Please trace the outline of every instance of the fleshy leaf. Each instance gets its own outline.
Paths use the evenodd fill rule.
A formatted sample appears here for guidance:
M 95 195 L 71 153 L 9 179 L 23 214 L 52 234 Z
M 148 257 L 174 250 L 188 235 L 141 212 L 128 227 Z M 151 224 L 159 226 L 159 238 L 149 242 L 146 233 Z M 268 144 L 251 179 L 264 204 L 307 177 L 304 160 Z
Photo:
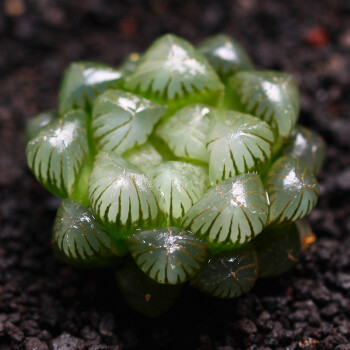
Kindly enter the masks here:
M 146 172 L 155 166 L 159 165 L 163 161 L 162 156 L 151 143 L 147 142 L 142 145 L 134 148 L 126 152 L 123 156 L 124 160 L 125 159 L 136 166 L 141 170 Z
M 300 160 L 290 156 L 283 156 L 274 163 L 269 172 L 266 180 L 268 193 L 270 202 L 270 206 L 268 223 L 276 225 L 293 222 L 299 220 L 311 212 L 317 202 L 319 191 L 318 182 L 313 174 Z
M 170 227 L 154 230 L 137 232 L 128 238 L 128 245 L 131 253 L 136 263 L 143 272 L 159 283 L 169 284 L 173 285 L 183 283 L 192 277 L 197 273 L 205 261 L 208 254 L 206 245 L 202 240 L 193 235 L 193 233 L 179 228 Z
M 147 176 L 144 174 L 133 165 L 117 155 L 102 152 L 97 155 L 89 184 L 89 199 L 93 210 L 101 221 L 105 224 L 114 239 L 122 239 L 139 229 L 143 227 L 151 228 L 157 226 L 160 214 L 158 205 L 159 197 L 159 193 Z
M 208 38 L 201 43 L 198 47 L 198 50 L 207 58 L 209 62 L 219 75 L 223 81 L 227 81 L 230 76 L 240 70 L 248 70 L 254 68 L 252 62 L 242 46 L 230 37 L 224 34 L 219 34 Z
M 43 128 L 56 118 L 58 117 L 58 116 L 57 112 L 53 111 L 47 111 L 42 113 L 41 113 L 27 122 L 25 128 L 25 135 L 26 143 L 27 143 L 37 135 L 42 128 Z
M 206 162 L 208 162 L 208 152 L 205 145 L 206 143 L 206 136 L 209 129 L 210 118 L 209 117 L 210 109 L 206 106 L 202 104 L 195 104 L 184 107 L 163 123 L 158 126 L 156 130 L 156 133 L 158 137 L 162 138 L 177 157 L 196 159 Z
M 150 172 L 150 177 L 152 178 L 154 186 L 159 189 L 161 194 L 160 207 L 167 216 L 167 221 L 169 225 L 180 225 L 183 217 L 187 210 L 191 208 L 194 203 L 198 201 L 205 192 L 209 186 L 209 181 L 207 172 L 203 167 L 193 165 L 189 163 L 173 161 L 165 162 L 153 168 Z
M 181 293 L 182 287 L 181 285 L 173 286 L 161 284 L 154 281 L 145 274 L 133 263 L 127 263 L 123 268 L 116 272 L 116 280 L 121 293 L 129 305 L 139 312 L 148 316 L 153 317 L 159 316 L 168 310 L 176 301 Z
M 138 145 L 141 145 L 147 141 L 148 137 L 152 132 L 155 125 L 166 111 L 166 107 L 136 95 L 120 90 L 109 90 L 98 97 L 94 105 L 92 127 L 95 140 L 99 149 L 105 151 L 111 151 L 117 154 L 122 154 L 126 151 Z
M 68 113 L 59 119 L 55 119 L 41 130 L 27 145 L 26 151 L 27 159 L 27 163 L 39 182 L 47 189 L 59 197 L 76 199 L 80 195 L 76 190 L 81 184 L 78 183 L 84 168 L 89 165 L 88 158 L 89 151 L 86 130 L 86 114 L 82 111 L 76 110 Z
M 300 256 L 301 248 L 299 233 L 295 222 L 290 224 L 266 229 L 255 239 L 252 242 L 255 248 L 258 257 L 259 277 L 270 277 L 277 276 L 291 269 L 298 261 Z
M 261 179 L 258 174 L 243 174 L 224 181 L 210 188 L 193 206 L 186 214 L 183 221 L 183 227 L 187 228 L 196 234 L 205 237 L 212 244 L 245 244 L 261 232 L 267 220 L 268 212 L 268 207 L 266 195 Z
M 298 118 L 300 105 L 298 88 L 293 78 L 288 74 L 272 71 L 243 71 L 235 74 L 229 81 L 226 97 L 228 105 L 233 109 L 252 114 L 267 122 L 273 129 L 275 136 L 276 147 L 285 141 L 289 136 L 295 125 Z
M 133 72 L 136 68 L 138 63 L 141 58 L 141 54 L 140 54 L 137 52 L 132 52 L 132 53 L 128 55 L 126 59 L 124 60 L 119 68 L 122 71 L 124 75 L 128 75 Z
M 223 90 L 223 86 L 215 71 L 210 65 L 203 55 L 194 48 L 189 42 L 174 35 L 169 34 L 161 37 L 155 41 L 142 57 L 134 72 L 126 78 L 125 87 L 127 90 L 134 91 L 147 97 L 165 102 L 191 97 L 192 102 L 199 102 L 199 100 L 208 100 L 208 97 L 214 96 L 215 103 Z
M 252 116 L 234 111 L 226 111 L 218 110 L 214 112 L 214 123 L 208 134 L 207 142 L 207 146 L 209 153 L 209 175 L 211 183 L 213 184 L 240 174 L 251 172 L 261 169 L 270 159 L 274 137 L 272 132 L 268 124 Z
M 59 110 L 61 115 L 72 109 L 82 109 L 89 110 L 97 96 L 106 90 L 119 87 L 121 84 L 123 77 L 121 71 L 100 63 L 90 62 L 74 62 L 67 69 L 60 87 L 59 98 Z
M 78 267 L 97 267 L 109 265 L 118 260 L 117 255 L 125 253 L 123 250 L 117 250 L 118 247 L 114 247 L 109 237 L 90 209 L 76 202 L 69 199 L 64 199 L 61 204 L 58 210 L 53 230 L 53 237 L 52 244 L 57 257 L 65 262 Z
M 316 174 L 321 170 L 325 156 L 326 147 L 323 138 L 316 133 L 306 128 L 298 125 L 290 138 L 287 143 L 284 149 L 284 154 L 290 154 L 298 158 L 315 174 Z
M 208 263 L 191 281 L 191 285 L 203 292 L 212 296 L 222 298 L 232 298 L 237 297 L 251 290 L 254 285 L 257 278 L 258 267 L 256 254 L 254 248 L 250 245 L 248 245 L 239 249 L 225 251 L 211 257 Z

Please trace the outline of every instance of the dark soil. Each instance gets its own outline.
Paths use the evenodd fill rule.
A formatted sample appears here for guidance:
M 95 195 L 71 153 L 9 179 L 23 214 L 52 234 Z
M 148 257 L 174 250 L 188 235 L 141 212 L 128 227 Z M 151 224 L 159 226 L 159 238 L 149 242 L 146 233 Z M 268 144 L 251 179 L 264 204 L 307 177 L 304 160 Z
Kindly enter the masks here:
M 345 0 L 289 1 L 257 0 L 198 1 L 184 0 L 170 1 L 44 0 L 3 0 L 0 4 L 0 203 L 0 349 L 221 349 L 350 349 L 350 133 L 350 2 Z M 293 270 L 282 277 L 259 281 L 251 293 L 236 300 L 222 301 L 206 297 L 188 289 L 173 309 L 161 318 L 148 319 L 129 309 L 118 292 L 111 271 L 80 271 L 60 264 L 53 256 L 50 245 L 51 228 L 58 202 L 35 181 L 26 167 L 22 132 L 25 122 L 40 111 L 55 108 L 59 79 L 69 62 L 79 59 L 98 60 L 117 65 L 127 53 L 145 48 L 153 39 L 166 32 L 173 32 L 195 43 L 215 32 L 226 32 L 241 41 L 260 68 L 283 70 L 292 73 L 300 85 L 302 96 L 301 122 L 323 135 L 328 145 L 327 158 L 320 180 L 321 193 L 319 202 L 310 219 L 318 239 Z

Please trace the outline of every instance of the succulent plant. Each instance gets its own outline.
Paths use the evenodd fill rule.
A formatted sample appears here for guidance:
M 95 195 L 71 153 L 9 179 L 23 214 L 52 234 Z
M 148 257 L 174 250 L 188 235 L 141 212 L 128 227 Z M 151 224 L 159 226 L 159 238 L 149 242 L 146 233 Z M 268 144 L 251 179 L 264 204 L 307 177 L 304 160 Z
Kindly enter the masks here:
M 118 68 L 91 62 L 72 63 L 67 69 L 60 88 L 58 112 L 44 112 L 28 122 L 26 130 L 26 152 L 28 165 L 36 178 L 46 189 L 62 199 L 54 225 L 52 244 L 58 259 L 77 267 L 90 268 L 109 266 L 115 268 L 117 282 L 127 301 L 139 311 L 151 316 L 159 315 L 174 303 L 184 282 L 211 296 L 225 298 L 238 297 L 252 288 L 257 278 L 276 276 L 290 269 L 299 258 L 302 242 L 312 232 L 305 219 L 316 204 L 319 190 L 314 173 L 320 171 L 326 148 L 321 137 L 297 123 L 299 112 L 299 92 L 294 79 L 289 74 L 272 71 L 257 71 L 242 47 L 228 36 L 220 35 L 207 39 L 196 48 L 185 40 L 173 35 L 165 35 L 156 40 L 143 54 L 133 54 Z

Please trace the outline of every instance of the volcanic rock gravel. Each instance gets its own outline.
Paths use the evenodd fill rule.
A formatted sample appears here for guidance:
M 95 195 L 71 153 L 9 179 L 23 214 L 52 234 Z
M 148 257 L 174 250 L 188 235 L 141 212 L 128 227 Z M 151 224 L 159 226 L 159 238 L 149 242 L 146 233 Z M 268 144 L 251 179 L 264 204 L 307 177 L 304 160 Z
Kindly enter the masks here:
M 175 1 L 39 0 L 5 0 L 0 3 L 0 158 L 0 350 L 17 349 L 91 349 L 191 349 L 195 350 L 270 349 L 350 349 L 350 132 L 350 2 L 338 0 L 298 1 L 249 0 L 205 1 L 179 0 Z M 133 311 L 126 305 L 116 287 L 112 271 L 81 271 L 63 265 L 54 258 L 50 245 L 51 229 L 59 201 L 44 190 L 34 179 L 25 165 L 23 130 L 25 122 L 40 111 L 56 108 L 58 83 L 64 69 L 72 60 L 85 59 L 101 61 L 116 65 L 130 52 L 144 50 L 157 36 L 171 31 L 195 43 L 216 32 L 227 32 L 243 44 L 259 68 L 283 70 L 293 74 L 301 89 L 301 123 L 319 132 L 328 144 L 327 157 L 324 168 L 319 178 L 321 191 L 319 202 L 310 219 L 317 239 L 293 270 L 278 278 L 260 280 L 250 293 L 236 300 L 224 301 L 206 297 L 188 288 L 173 309 L 159 319 L 149 319 Z

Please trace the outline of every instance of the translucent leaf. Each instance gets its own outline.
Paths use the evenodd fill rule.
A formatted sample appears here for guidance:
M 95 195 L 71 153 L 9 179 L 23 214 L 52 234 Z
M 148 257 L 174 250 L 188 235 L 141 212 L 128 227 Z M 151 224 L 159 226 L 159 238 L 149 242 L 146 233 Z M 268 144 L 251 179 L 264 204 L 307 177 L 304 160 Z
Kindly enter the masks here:
M 269 172 L 266 180 L 268 193 L 270 201 L 270 206 L 268 223 L 277 225 L 279 224 L 293 222 L 298 220 L 309 214 L 316 204 L 319 192 L 318 182 L 312 173 L 300 160 L 290 156 L 283 156 L 275 162 Z
M 206 106 L 202 104 L 195 104 L 184 107 L 163 123 L 158 126 L 156 130 L 156 134 L 165 141 L 174 154 L 179 157 L 186 158 L 197 159 L 208 163 L 208 152 L 205 145 L 206 143 L 206 136 L 209 129 L 210 118 L 209 117 L 210 109 Z
M 158 223 L 160 213 L 158 205 L 159 197 L 159 193 L 147 176 L 145 175 L 134 166 L 119 156 L 102 152 L 97 155 L 89 184 L 89 197 L 92 208 L 100 220 L 106 224 L 111 235 L 115 238 L 124 238 L 142 227 L 149 228 L 155 227 Z
M 58 116 L 57 112 L 53 111 L 47 111 L 42 113 L 41 113 L 27 122 L 25 128 L 25 135 L 26 143 L 27 143 L 37 135 L 41 129 L 47 125 L 53 120 L 58 117 Z
M 159 316 L 172 307 L 180 295 L 182 289 L 182 285 L 173 286 L 160 284 L 152 280 L 146 275 L 133 263 L 128 263 L 123 268 L 116 272 L 116 280 L 121 293 L 129 305 L 139 312 L 148 316 L 153 317 Z
M 259 175 L 255 174 L 244 174 L 224 181 L 210 188 L 203 197 L 198 200 L 186 214 L 183 221 L 183 227 L 187 228 L 196 234 L 205 237 L 210 243 L 225 244 L 245 244 L 261 232 L 267 220 L 268 212 L 268 205 L 265 191 Z
M 291 269 L 298 261 L 300 256 L 301 248 L 299 233 L 296 225 L 293 223 L 291 224 L 265 229 L 257 238 L 252 241 L 256 251 L 258 259 L 259 273 L 259 277 L 270 277 L 277 276 Z
M 274 137 L 272 132 L 268 124 L 252 116 L 234 111 L 226 111 L 218 110 L 214 112 L 215 117 L 213 125 L 210 129 L 207 139 L 207 146 L 209 153 L 209 175 L 211 183 L 213 184 L 237 175 L 261 169 L 270 159 Z
M 136 263 L 143 272 L 159 283 L 172 284 L 179 284 L 183 283 L 192 277 L 197 273 L 205 261 L 208 254 L 206 245 L 202 240 L 193 235 L 193 233 L 179 228 L 170 227 L 154 230 L 137 232 L 128 238 L 128 245 L 131 253 Z
M 70 65 L 65 72 L 59 93 L 59 110 L 61 115 L 72 109 L 82 109 L 89 110 L 97 96 L 106 90 L 112 88 L 116 88 L 121 85 L 121 82 L 123 77 L 121 71 L 100 63 L 90 62 L 75 62 Z
M 198 47 L 198 49 L 208 60 L 211 65 L 225 82 L 229 76 L 240 70 L 246 70 L 253 69 L 253 65 L 252 62 L 242 46 L 230 37 L 224 34 L 219 34 L 208 38 L 201 43 Z
M 70 197 L 74 199 L 80 195 L 76 191 L 83 168 L 87 165 L 89 155 L 88 142 L 86 132 L 86 116 L 84 112 L 75 110 L 68 113 L 60 119 L 55 119 L 41 130 L 27 145 L 26 151 L 27 159 L 27 163 L 39 182 L 46 188 L 54 194 L 62 198 Z
M 128 75 L 133 72 L 136 68 L 141 58 L 141 54 L 137 53 L 138 52 L 134 52 L 130 54 L 129 54 L 125 60 L 124 60 L 119 68 L 122 71 L 124 75 Z
M 116 249 L 101 225 L 96 219 L 92 211 L 88 208 L 76 202 L 69 199 L 64 199 L 61 204 L 58 210 L 53 230 L 53 238 L 52 242 L 55 253 L 63 261 L 77 267 L 96 267 L 109 265 L 117 260 L 117 256 L 122 252 Z
M 211 257 L 208 263 L 191 281 L 191 285 L 198 289 L 200 291 L 215 297 L 226 298 L 234 298 L 250 291 L 254 285 L 257 278 L 257 274 L 258 268 L 257 263 L 257 259 L 255 251 L 250 245 L 244 247 L 239 249 L 225 251 Z
M 289 136 L 294 127 L 299 115 L 299 94 L 297 86 L 294 80 L 290 75 L 283 73 L 271 71 L 243 71 L 235 74 L 229 81 L 228 85 L 227 98 L 229 106 L 234 109 L 237 109 L 243 112 L 247 112 L 266 121 L 272 128 L 275 134 L 275 141 L 279 141 L 277 144 L 283 143 Z
M 166 111 L 166 107 L 133 94 L 119 90 L 110 90 L 99 96 L 94 105 L 92 127 L 95 140 L 99 149 L 105 151 L 112 151 L 117 154 L 121 154 L 137 145 L 141 145 L 146 142 L 148 137 L 152 132 L 155 125 Z
M 150 171 L 148 170 L 158 165 L 163 161 L 162 156 L 151 143 L 147 142 L 142 145 L 134 148 L 126 152 L 123 156 L 124 160 L 125 159 L 136 166 L 141 170 L 145 172 Z
M 209 64 L 202 54 L 197 51 L 189 42 L 174 35 L 169 34 L 161 37 L 155 41 L 142 57 L 134 72 L 126 78 L 125 87 L 126 89 L 163 101 L 171 101 L 177 99 L 182 99 L 189 96 L 194 97 L 194 103 L 199 99 L 194 96 L 198 96 L 200 100 L 208 99 L 208 96 L 215 96 L 215 102 L 221 94 L 223 87 L 218 76 L 214 70 Z M 203 91 L 205 94 L 200 96 Z
M 150 172 L 150 177 L 152 178 L 154 186 L 159 189 L 161 195 L 161 199 L 159 203 L 161 209 L 167 215 L 168 225 L 180 225 L 183 217 L 187 210 L 191 208 L 194 203 L 198 201 L 207 189 L 209 185 L 209 181 L 207 171 L 202 167 L 193 165 L 189 163 L 173 161 L 165 162 L 153 168 Z
M 297 126 L 294 132 L 288 141 L 284 149 L 284 154 L 290 154 L 298 158 L 316 175 L 321 169 L 325 156 L 326 148 L 324 140 L 316 133 L 306 128 L 301 126 Z

